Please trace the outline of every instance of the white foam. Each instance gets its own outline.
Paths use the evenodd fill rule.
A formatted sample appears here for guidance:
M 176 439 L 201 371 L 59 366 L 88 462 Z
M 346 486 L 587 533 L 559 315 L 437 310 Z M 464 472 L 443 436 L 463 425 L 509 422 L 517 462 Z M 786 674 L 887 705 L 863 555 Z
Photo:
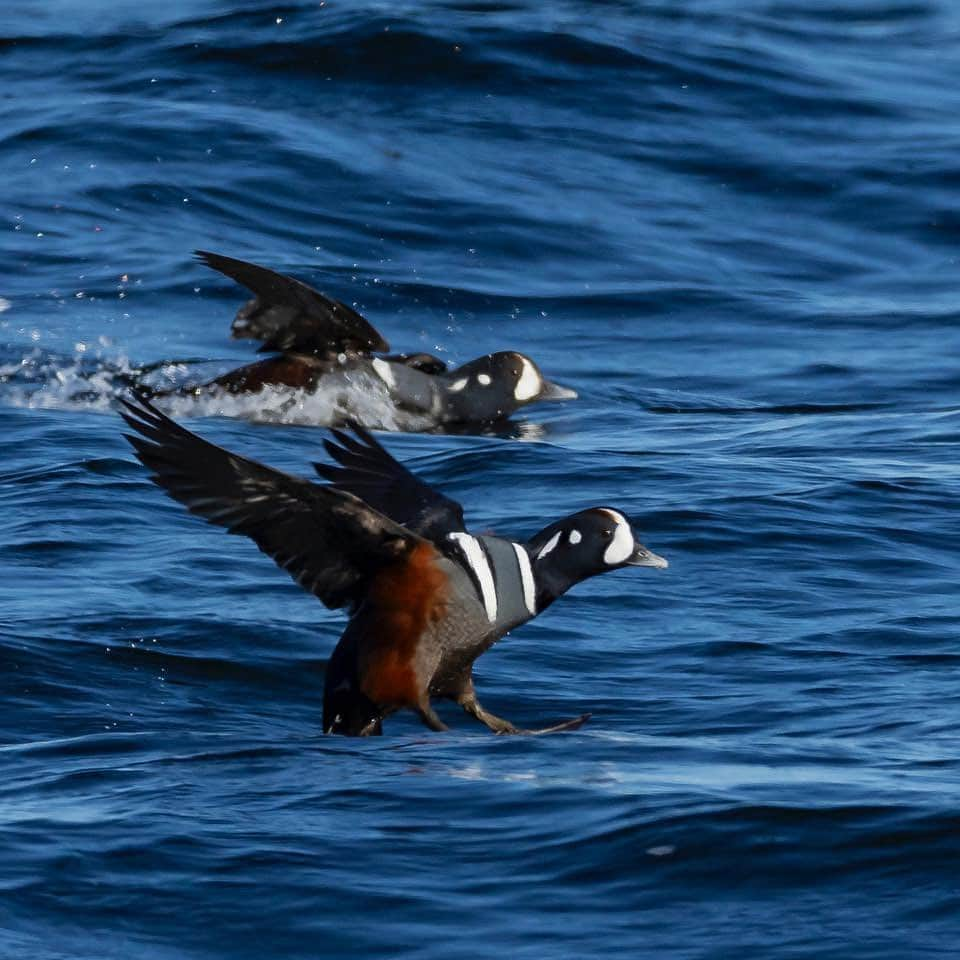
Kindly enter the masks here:
M 198 397 L 179 396 L 159 401 L 164 410 L 176 416 L 230 416 L 254 421 L 295 425 L 325 426 L 342 424 L 348 420 L 355 420 L 374 430 L 415 431 L 427 429 L 436 422 L 432 416 L 398 410 L 392 401 L 387 386 L 380 378 L 361 373 L 331 379 L 312 393 L 297 388 L 268 386 L 254 394 L 230 395 L 215 389 Z
M 90 362 L 87 349 L 77 351 L 73 356 L 59 356 L 50 354 L 38 348 L 28 352 L 19 360 L 4 365 L 0 371 L 0 389 L 5 403 L 19 407 L 41 409 L 54 409 L 58 408 L 113 411 L 116 396 L 129 396 L 129 378 L 133 376 L 134 369 L 128 358 L 121 356 L 107 363 Z
M 358 420 L 371 429 L 417 432 L 435 426 L 434 416 L 397 410 L 382 379 L 367 373 L 336 376 L 313 393 L 290 387 L 266 387 L 257 393 L 233 395 L 212 387 L 198 395 L 177 395 L 156 400 L 159 406 L 174 417 L 228 416 L 258 422 L 321 426 L 342 424 L 349 419 Z M 140 369 L 124 355 L 92 359 L 89 347 L 73 356 L 55 356 L 37 349 L 0 367 L 0 393 L 7 404 L 21 407 L 115 412 L 117 398 L 131 395 L 131 381 L 137 378 Z M 210 366 L 171 362 L 152 372 L 148 380 L 156 390 L 209 378 L 221 370 L 210 373 Z

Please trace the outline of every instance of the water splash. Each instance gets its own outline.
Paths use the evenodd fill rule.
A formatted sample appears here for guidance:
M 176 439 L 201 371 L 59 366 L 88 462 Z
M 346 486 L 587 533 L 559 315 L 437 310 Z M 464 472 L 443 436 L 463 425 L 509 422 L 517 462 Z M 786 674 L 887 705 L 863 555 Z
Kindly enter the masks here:
M 52 353 L 36 348 L 18 359 L 0 361 L 0 399 L 8 405 L 34 409 L 70 409 L 107 412 L 116 410 L 118 398 L 126 397 L 139 386 L 164 391 L 208 379 L 197 374 L 210 369 L 211 363 L 193 360 L 165 361 L 144 366 L 123 355 L 112 357 L 90 357 L 85 350 L 77 350 L 72 356 Z M 255 394 L 233 395 L 216 388 L 206 388 L 197 393 L 174 394 L 158 401 L 172 415 L 179 417 L 224 416 L 258 422 L 294 425 L 335 426 L 356 420 L 375 430 L 419 432 L 436 426 L 431 416 L 396 409 L 382 381 L 360 372 L 320 387 L 312 393 L 286 386 L 267 386 Z

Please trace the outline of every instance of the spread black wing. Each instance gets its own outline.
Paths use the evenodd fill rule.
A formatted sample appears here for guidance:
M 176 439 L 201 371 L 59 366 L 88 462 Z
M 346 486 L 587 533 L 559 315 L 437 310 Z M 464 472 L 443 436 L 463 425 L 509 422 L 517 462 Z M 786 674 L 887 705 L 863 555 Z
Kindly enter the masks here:
M 209 252 L 199 250 L 194 253 L 201 262 L 235 280 L 253 293 L 256 297 L 239 310 L 232 327 L 234 337 L 262 340 L 261 351 L 333 354 L 349 351 L 364 353 L 389 351 L 389 344 L 365 318 L 344 303 L 328 297 L 307 285 L 290 277 L 251 263 Z
M 360 603 L 377 572 L 400 559 L 423 540 L 364 503 L 350 493 L 289 475 L 232 453 L 205 440 L 170 419 L 142 397 L 136 404 L 124 401 L 128 413 L 121 414 L 138 435 L 126 435 L 141 461 L 153 471 L 153 480 L 194 513 L 226 528 L 231 533 L 247 535 L 298 582 L 331 609 Z
M 427 484 L 393 458 L 379 442 L 363 428 L 353 425 L 354 438 L 341 431 L 331 430 L 337 442 L 324 441 L 326 450 L 339 464 L 313 464 L 320 476 L 331 481 L 335 488 L 353 494 L 408 530 L 436 543 L 445 540 L 448 533 L 465 530 L 462 507 Z

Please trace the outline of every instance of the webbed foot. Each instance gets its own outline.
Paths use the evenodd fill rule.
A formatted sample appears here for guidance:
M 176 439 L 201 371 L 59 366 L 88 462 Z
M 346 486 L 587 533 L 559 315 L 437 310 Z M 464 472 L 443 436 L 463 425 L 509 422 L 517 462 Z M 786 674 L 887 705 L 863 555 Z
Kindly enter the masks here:
M 591 718 L 591 714 L 586 714 L 542 728 L 532 729 L 519 728 L 509 721 L 493 714 L 488 711 L 479 703 L 474 692 L 470 690 L 459 698 L 458 702 L 467 713 L 473 716 L 498 735 L 514 734 L 521 735 L 541 735 L 578 729 Z
M 515 732 L 532 735 L 540 735 L 575 730 L 580 728 L 591 718 L 592 714 L 587 713 L 577 717 L 542 728 L 526 730 L 518 730 Z

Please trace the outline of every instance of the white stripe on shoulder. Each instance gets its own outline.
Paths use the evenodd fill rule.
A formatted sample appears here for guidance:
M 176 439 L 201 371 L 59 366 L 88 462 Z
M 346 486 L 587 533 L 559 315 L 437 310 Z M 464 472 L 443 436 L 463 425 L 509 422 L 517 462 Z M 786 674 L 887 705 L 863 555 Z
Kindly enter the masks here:
M 533 571 L 529 556 L 525 548 L 518 543 L 512 542 L 511 544 L 516 554 L 520 571 L 525 606 L 531 615 L 536 615 L 536 592 Z
M 372 359 L 372 365 L 375 371 L 388 387 L 396 387 L 396 378 L 389 363 L 379 358 Z
M 495 583 L 488 558 L 477 538 L 462 532 L 453 532 L 448 534 L 448 538 L 458 543 L 462 549 L 467 562 L 474 573 L 479 583 L 484 606 L 487 617 L 491 623 L 495 621 L 498 613 L 498 603 Z

